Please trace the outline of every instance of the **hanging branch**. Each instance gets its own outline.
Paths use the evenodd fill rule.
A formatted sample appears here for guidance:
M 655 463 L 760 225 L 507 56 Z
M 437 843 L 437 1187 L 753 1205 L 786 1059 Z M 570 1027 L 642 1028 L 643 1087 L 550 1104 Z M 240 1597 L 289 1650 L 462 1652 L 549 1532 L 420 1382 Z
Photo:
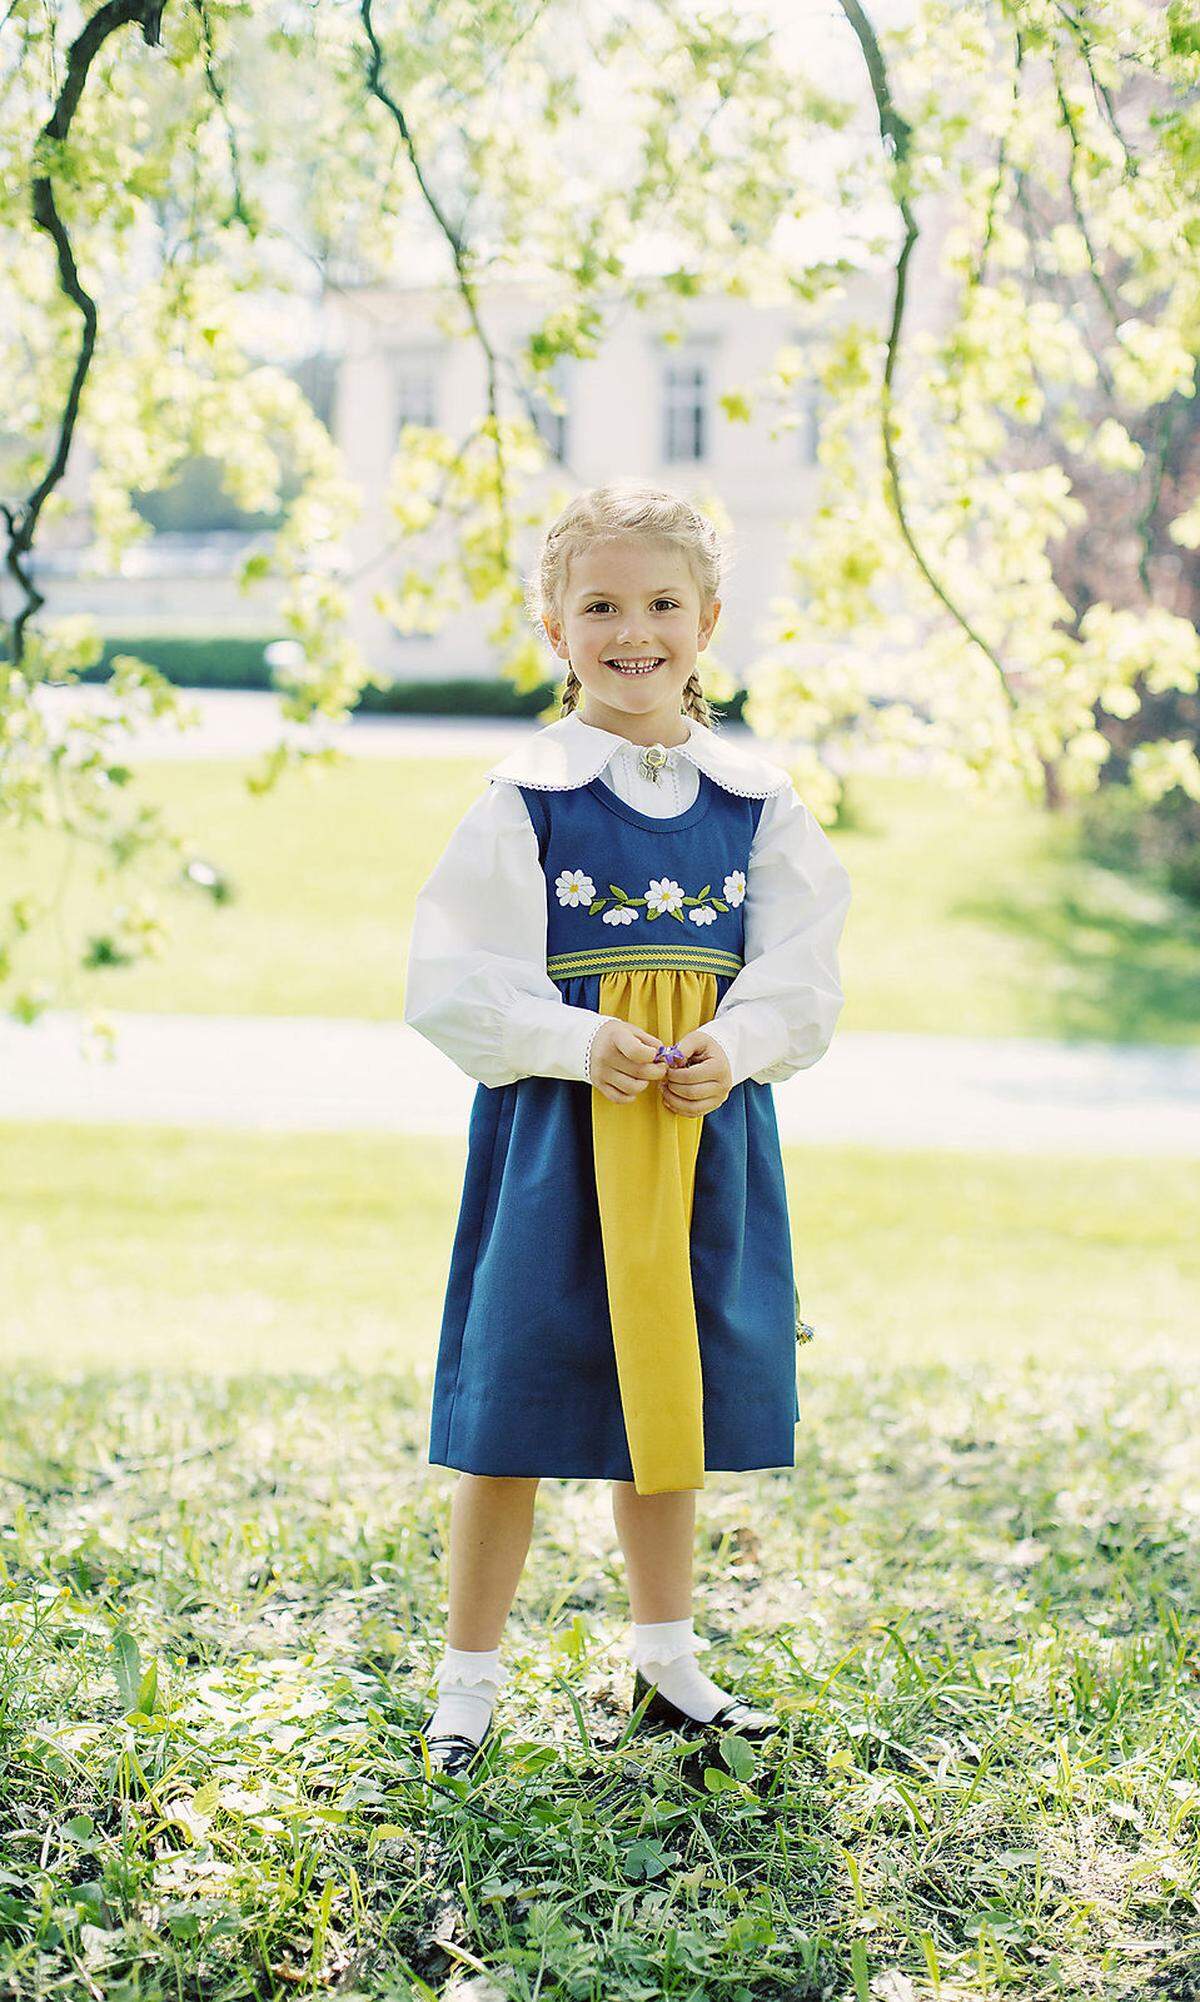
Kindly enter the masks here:
M 1185 420 L 1190 422 L 1195 399 L 1200 393 L 1200 355 L 1194 361 L 1191 395 L 1178 392 L 1161 405 L 1148 491 L 1136 524 L 1139 540 L 1138 575 L 1145 595 L 1149 598 L 1152 594 L 1149 566 L 1153 550 L 1153 530 L 1168 461 L 1178 433 Z
M 228 221 L 237 221 L 248 229 L 252 228 L 252 219 L 246 204 L 237 134 L 229 110 L 225 89 L 216 67 L 216 56 L 211 22 L 205 0 L 192 0 L 200 26 L 203 44 L 203 65 L 207 87 L 223 123 L 228 147 L 233 191 L 233 200 Z
M 444 212 L 424 174 L 403 109 L 390 93 L 383 79 L 384 57 L 372 20 L 373 0 L 361 0 L 360 13 L 371 51 L 367 72 L 367 90 L 383 104 L 396 124 L 421 193 L 451 251 L 458 288 L 485 359 L 487 376 L 487 408 L 496 461 L 497 498 L 501 527 L 501 553 L 508 549 L 513 538 L 507 503 L 508 484 L 501 433 L 498 400 L 498 357 L 482 322 L 475 290 L 468 269 L 469 248 Z
M 907 267 L 920 231 L 907 194 L 908 160 L 912 128 L 893 105 L 886 68 L 875 31 L 859 0 L 838 0 L 844 15 L 858 38 L 874 95 L 884 149 L 893 164 L 892 178 L 897 205 L 906 230 L 895 269 L 894 294 L 880 399 L 881 431 L 889 498 L 903 539 L 928 586 L 966 636 L 980 649 L 994 668 L 1009 705 L 1015 710 L 1019 702 L 998 656 L 955 603 L 929 567 L 908 522 L 895 446 L 892 407 L 893 384 L 905 308 Z
M 997 204 L 1003 188 L 1008 165 L 1008 128 L 1001 135 L 997 153 L 995 172 L 989 195 L 983 235 L 971 282 L 977 287 L 985 282 L 987 263 L 994 233 Z M 1018 26 L 1015 32 L 1015 52 L 1012 85 L 1012 106 L 1014 117 L 1020 104 L 1021 71 L 1025 53 L 1023 36 Z
M 45 601 L 25 567 L 45 502 L 66 473 L 80 401 L 94 351 L 98 320 L 96 304 L 80 282 L 68 233 L 57 206 L 50 172 L 34 175 L 31 210 L 36 226 L 48 233 L 55 246 L 61 290 L 80 310 L 83 326 L 75 368 L 60 421 L 57 447 L 42 479 L 23 504 L 0 503 L 9 538 L 5 563 L 25 600 L 13 622 L 12 662 L 19 667 L 24 657 L 25 627 Z M 46 150 L 51 156 L 65 144 L 93 62 L 108 38 L 130 23 L 139 23 L 146 46 L 161 47 L 161 20 L 166 0 L 105 0 L 69 48 L 63 84 L 52 112 L 35 143 L 35 159 Z
M 1126 139 L 1116 116 L 1111 93 L 1096 74 L 1091 58 L 1092 43 L 1089 39 L 1083 24 L 1060 0 L 1055 0 L 1056 10 L 1067 25 L 1076 42 L 1090 79 L 1095 100 L 1102 112 L 1110 129 L 1120 145 L 1124 156 L 1124 178 L 1128 180 L 1136 176 L 1139 170 L 1139 162 Z
M 1076 174 L 1080 150 L 1079 134 L 1064 89 L 1057 61 L 1051 58 L 1057 101 L 1069 141 L 1070 155 L 1068 164 L 1067 183 L 1073 213 L 1088 254 L 1090 274 L 1116 331 L 1121 317 L 1116 303 L 1102 275 L 1099 258 L 1092 240 L 1087 219 L 1077 187 Z

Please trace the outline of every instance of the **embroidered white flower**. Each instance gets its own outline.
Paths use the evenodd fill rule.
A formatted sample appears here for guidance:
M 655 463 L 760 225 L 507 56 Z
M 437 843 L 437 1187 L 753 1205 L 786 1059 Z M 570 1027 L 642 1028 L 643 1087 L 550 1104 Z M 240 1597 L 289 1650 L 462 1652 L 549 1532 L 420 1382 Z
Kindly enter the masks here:
M 559 904 L 572 907 L 587 906 L 589 918 L 602 914 L 604 923 L 615 926 L 628 926 L 644 913 L 649 921 L 666 914 L 682 925 L 688 917 L 701 928 L 711 925 L 719 914 L 726 914 L 744 900 L 747 878 L 742 870 L 730 871 L 724 878 L 724 899 L 714 894 L 711 882 L 706 882 L 695 895 L 688 894 L 676 880 L 667 876 L 651 880 L 644 895 L 632 896 L 619 884 L 607 883 L 607 894 L 598 894 L 593 877 L 580 868 L 562 870 L 554 882 Z
M 576 907 L 583 903 L 590 904 L 595 897 L 595 886 L 591 878 L 584 872 L 578 869 L 562 871 L 557 878 L 555 886 L 559 903 L 564 906 Z
M 646 903 L 649 912 L 659 913 L 679 911 L 683 906 L 685 893 L 681 885 L 669 878 L 651 879 L 646 894 Z

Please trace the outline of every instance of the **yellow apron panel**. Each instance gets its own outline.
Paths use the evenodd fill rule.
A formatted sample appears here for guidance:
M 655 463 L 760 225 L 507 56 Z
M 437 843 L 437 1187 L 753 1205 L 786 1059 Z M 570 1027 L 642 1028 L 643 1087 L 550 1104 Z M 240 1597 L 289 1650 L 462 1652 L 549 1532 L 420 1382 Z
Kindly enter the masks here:
M 595 1173 L 618 1382 L 637 1493 L 655 1493 L 705 1487 L 702 1372 L 690 1264 L 690 1241 L 696 1162 L 704 1118 L 674 1113 L 663 1104 L 660 1084 L 650 1083 L 630 1101 L 618 1104 L 593 1087 L 591 1095 Z M 714 973 L 661 966 L 602 973 L 597 1004 L 599 1012 L 632 1022 L 668 1045 L 712 1019 L 718 997 Z

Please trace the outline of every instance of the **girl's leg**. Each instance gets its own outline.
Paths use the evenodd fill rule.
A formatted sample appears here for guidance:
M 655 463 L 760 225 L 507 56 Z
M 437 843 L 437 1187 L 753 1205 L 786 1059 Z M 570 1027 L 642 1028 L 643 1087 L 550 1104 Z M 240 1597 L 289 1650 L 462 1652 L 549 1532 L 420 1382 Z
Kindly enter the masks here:
M 538 1479 L 488 1477 L 462 1473 L 456 1486 L 451 1507 L 448 1644 L 456 1649 L 477 1651 L 497 1648 L 529 1552 Z
M 637 1623 L 656 1623 L 691 1619 L 693 1609 L 693 1560 L 696 1490 L 685 1490 L 639 1496 L 632 1482 L 612 1481 L 613 1520 L 625 1555 L 632 1614 Z
M 709 1645 L 693 1633 L 693 1569 L 696 1490 L 684 1490 L 640 1496 L 631 1482 L 615 1481 L 611 1484 L 614 1523 L 625 1555 L 633 1620 L 631 1656 L 635 1666 L 675 1705 L 697 1721 L 706 1723 L 733 1697 L 702 1673 L 695 1659 L 697 1651 Z
M 487 1477 L 461 1473 L 452 1498 L 449 1579 L 449 1619 L 447 1645 L 435 1674 L 440 1693 L 429 1727 L 429 1736 L 454 1734 L 482 1740 L 503 1676 L 499 1661 L 499 1642 L 528 1553 L 538 1481 L 534 1478 Z

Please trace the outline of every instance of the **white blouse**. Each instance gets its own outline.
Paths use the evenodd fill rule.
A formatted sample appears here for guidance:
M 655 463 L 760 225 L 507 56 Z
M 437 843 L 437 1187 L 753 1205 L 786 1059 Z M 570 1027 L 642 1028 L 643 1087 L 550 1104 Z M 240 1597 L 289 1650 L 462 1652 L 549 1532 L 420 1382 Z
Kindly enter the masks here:
M 591 1082 L 588 1061 L 594 1038 L 607 1015 L 567 1003 L 546 970 L 547 900 L 536 834 L 516 786 L 494 779 L 462 818 L 416 900 L 408 965 L 404 1019 L 477 1081 L 494 1088 L 533 1074 Z M 828 1047 L 844 1000 L 839 978 L 838 947 L 851 896 L 850 877 L 816 818 L 790 786 L 766 798 L 751 850 L 744 904 L 745 962 L 719 1001 L 709 1029 L 728 1055 L 734 1082 L 778 1083 L 816 1062 Z M 671 747 L 657 782 L 639 772 L 640 745 L 621 743 L 603 769 L 604 784 L 640 811 L 664 817 L 686 811 L 699 791 L 699 772 L 684 747 Z

